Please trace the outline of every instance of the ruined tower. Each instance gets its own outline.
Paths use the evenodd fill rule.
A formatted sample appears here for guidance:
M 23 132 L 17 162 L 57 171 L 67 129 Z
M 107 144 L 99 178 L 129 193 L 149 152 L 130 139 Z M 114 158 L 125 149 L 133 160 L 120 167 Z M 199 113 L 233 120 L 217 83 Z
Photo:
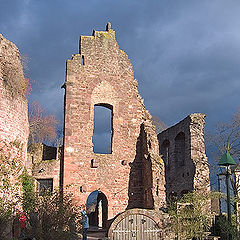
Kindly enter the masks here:
M 101 218 L 103 226 L 110 219 L 126 209 L 138 207 L 152 209 L 161 207 L 165 201 L 164 174 L 163 160 L 159 157 L 158 141 L 151 121 L 151 117 L 145 107 L 137 89 L 138 85 L 134 77 L 133 69 L 126 53 L 120 49 L 115 38 L 115 32 L 108 23 L 105 31 L 93 31 L 93 36 L 80 36 L 79 54 L 73 55 L 72 59 L 67 61 L 65 89 L 65 109 L 63 178 L 62 178 L 64 189 L 73 192 L 76 201 L 80 204 L 84 204 L 91 193 L 98 192 L 96 214 L 101 216 L 93 216 L 92 223 L 98 225 Z M 98 106 L 106 107 L 111 113 L 111 129 L 109 150 L 106 154 L 94 153 L 93 139 L 94 123 L 94 109 Z
M 209 165 L 205 151 L 204 134 L 205 114 L 198 113 L 190 114 L 190 115 L 175 125 L 165 130 L 158 135 L 160 151 L 162 155 L 165 165 L 166 194 L 168 200 L 175 198 L 180 198 L 184 194 L 195 190 L 203 192 L 206 192 L 210 191 Z

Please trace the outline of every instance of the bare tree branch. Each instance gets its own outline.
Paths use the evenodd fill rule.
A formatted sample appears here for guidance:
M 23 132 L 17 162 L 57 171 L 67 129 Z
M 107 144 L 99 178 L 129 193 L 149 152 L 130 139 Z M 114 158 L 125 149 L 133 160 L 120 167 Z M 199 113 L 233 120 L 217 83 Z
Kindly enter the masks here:
M 30 125 L 29 143 L 33 143 L 47 141 L 52 141 L 56 139 L 57 135 L 57 127 L 59 123 L 59 122 L 54 115 L 47 115 L 45 111 L 38 102 L 33 102 L 29 107 L 29 127 Z
M 168 126 L 157 116 L 152 116 L 152 122 L 156 129 L 156 133 L 158 134 L 168 128 Z

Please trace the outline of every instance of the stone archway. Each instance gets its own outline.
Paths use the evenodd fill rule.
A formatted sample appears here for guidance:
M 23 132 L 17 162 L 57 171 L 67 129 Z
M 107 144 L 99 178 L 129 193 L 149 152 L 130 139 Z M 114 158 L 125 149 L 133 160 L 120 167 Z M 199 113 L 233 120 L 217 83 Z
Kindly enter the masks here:
M 108 202 L 107 198 L 105 194 L 98 190 L 94 190 L 88 197 L 87 202 L 87 211 L 89 218 L 89 222 L 90 226 L 92 226 L 102 228 L 106 228 L 107 224 L 108 214 Z

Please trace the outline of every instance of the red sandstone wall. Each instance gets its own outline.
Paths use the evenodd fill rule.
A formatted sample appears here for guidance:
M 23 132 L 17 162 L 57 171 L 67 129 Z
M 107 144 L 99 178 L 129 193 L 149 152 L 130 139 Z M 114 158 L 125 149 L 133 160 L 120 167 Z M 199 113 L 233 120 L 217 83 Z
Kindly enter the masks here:
M 162 205 L 165 200 L 164 183 L 165 185 L 163 163 L 158 154 L 158 143 L 154 128 L 151 123 L 151 116 L 145 109 L 144 105 L 137 88 L 138 84 L 134 77 L 134 73 L 129 59 L 126 53 L 120 50 L 115 38 L 115 31 L 109 28 L 107 31 L 95 31 L 93 36 L 81 36 L 80 41 L 80 54 L 73 55 L 72 59 L 67 61 L 66 80 L 65 87 L 66 91 L 65 100 L 65 128 L 64 151 L 64 186 L 70 186 L 70 190 L 74 192 L 75 198 L 80 204 L 85 203 L 88 196 L 92 191 L 99 189 L 105 194 L 108 200 L 108 217 L 111 218 L 123 211 L 128 207 L 147 207 L 151 208 L 155 204 Z M 113 106 L 113 127 L 112 154 L 95 154 L 93 151 L 92 134 L 93 136 L 94 104 L 109 104 Z M 145 150 L 143 151 L 142 144 L 138 144 L 143 135 L 142 130 L 145 135 Z M 97 163 L 97 168 L 91 168 L 91 160 Z M 156 196 L 157 181 L 159 191 Z M 84 55 L 84 65 L 82 65 L 82 58 Z M 148 180 L 144 185 L 143 179 Z M 82 185 L 83 193 L 79 190 Z M 141 124 L 144 127 L 141 131 Z M 145 161 L 149 161 L 148 165 Z
M 11 142 L 17 139 L 22 145 L 23 162 L 26 163 L 27 151 L 27 142 L 29 130 L 27 101 L 24 92 L 24 77 L 19 52 L 17 48 L 14 44 L 7 40 L 0 34 L 0 140 L 2 141 Z

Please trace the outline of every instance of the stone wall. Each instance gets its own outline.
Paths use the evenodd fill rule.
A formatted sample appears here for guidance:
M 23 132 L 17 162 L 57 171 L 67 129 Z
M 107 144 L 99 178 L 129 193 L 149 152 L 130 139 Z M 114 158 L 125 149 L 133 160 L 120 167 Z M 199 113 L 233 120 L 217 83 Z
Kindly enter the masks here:
M 22 66 L 20 58 L 20 54 L 16 46 L 11 42 L 7 40 L 0 34 L 0 138 L 1 144 L 3 141 L 7 143 L 16 142 L 20 143 L 19 147 L 21 156 L 21 160 L 23 160 L 23 164 L 27 163 L 26 162 L 27 156 L 27 143 L 29 130 L 28 117 L 28 112 L 27 101 L 25 95 L 26 81 L 25 83 L 24 76 Z
M 34 143 L 36 144 L 31 144 L 28 148 L 28 157 L 29 167 L 31 170 L 32 175 L 36 181 L 36 188 L 38 187 L 37 185 L 39 180 L 52 179 L 53 183 L 53 187 L 54 191 L 59 189 L 60 177 L 60 162 L 62 154 L 62 148 L 60 147 L 53 147 L 40 143 Z
M 92 36 L 80 36 L 80 53 L 73 55 L 72 59 L 67 61 L 65 89 L 65 117 L 64 140 L 64 186 L 70 186 L 69 190 L 73 192 L 76 200 L 79 204 L 84 204 L 92 191 L 99 190 L 104 194 L 108 201 L 108 218 L 112 218 L 127 208 L 139 207 L 144 208 L 158 208 L 165 202 L 164 179 L 164 171 L 163 162 L 159 156 L 158 141 L 151 121 L 151 117 L 145 107 L 137 89 L 138 85 L 134 77 L 133 69 L 126 53 L 120 49 L 115 38 L 115 32 L 108 23 L 106 31 L 94 31 Z M 93 144 L 92 140 L 94 124 L 94 105 L 105 106 L 112 110 L 112 148 L 110 154 L 97 154 L 93 152 Z
M 166 193 L 168 200 L 176 197 L 180 198 L 183 194 L 193 190 L 203 191 L 210 191 L 209 166 L 205 152 L 204 135 L 205 115 L 200 113 L 196 113 L 188 116 L 183 120 L 177 124 L 158 134 L 160 153 L 164 159 L 165 165 Z

